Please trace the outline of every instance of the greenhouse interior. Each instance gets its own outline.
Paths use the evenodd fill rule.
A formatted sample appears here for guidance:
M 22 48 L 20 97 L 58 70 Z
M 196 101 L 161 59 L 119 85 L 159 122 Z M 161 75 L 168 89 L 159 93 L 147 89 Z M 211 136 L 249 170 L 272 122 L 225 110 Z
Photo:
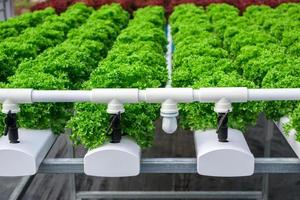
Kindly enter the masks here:
M 0 0 L 0 200 L 57 200 L 112 199 L 217 199 L 300 200 L 300 0 Z

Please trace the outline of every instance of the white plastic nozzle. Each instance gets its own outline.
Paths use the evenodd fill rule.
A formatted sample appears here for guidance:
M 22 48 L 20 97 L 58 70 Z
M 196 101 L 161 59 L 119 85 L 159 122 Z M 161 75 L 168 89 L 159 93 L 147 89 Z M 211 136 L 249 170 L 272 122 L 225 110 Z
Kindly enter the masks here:
M 225 113 L 230 112 L 232 111 L 232 107 L 231 102 L 226 99 L 227 98 L 223 98 L 221 99 L 217 102 L 215 104 L 214 111 L 217 113 Z
M 162 128 L 165 133 L 170 134 L 174 133 L 177 129 L 177 121 L 176 117 L 163 117 L 162 126 Z
M 124 107 L 122 103 L 116 99 L 111 100 L 108 104 L 107 111 L 107 113 L 112 114 L 118 114 L 120 111 L 120 113 L 124 113 L 125 111 Z
M 178 110 L 177 103 L 171 99 L 168 99 L 162 103 L 161 110 L 161 116 L 163 117 L 162 126 L 163 131 L 167 133 L 167 134 L 171 134 L 175 132 L 177 129 L 177 121 L 176 117 L 178 116 Z
M 12 113 L 16 113 L 20 112 L 20 108 L 19 105 L 9 100 L 7 100 L 3 102 L 2 109 L 2 113 L 6 114 L 10 112 Z

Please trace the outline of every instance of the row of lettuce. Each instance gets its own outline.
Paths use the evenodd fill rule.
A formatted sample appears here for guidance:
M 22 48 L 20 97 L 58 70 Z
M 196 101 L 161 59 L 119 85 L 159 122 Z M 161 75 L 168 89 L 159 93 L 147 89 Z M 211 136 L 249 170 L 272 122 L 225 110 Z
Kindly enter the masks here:
M 0 41 L 9 37 L 13 37 L 17 36 L 22 33 L 25 29 L 30 27 L 34 27 L 41 23 L 45 21 L 46 18 L 50 16 L 55 15 L 55 10 L 52 8 L 47 8 L 47 9 L 30 13 L 26 13 L 21 15 L 17 17 L 11 18 L 6 21 L 1 21 L 0 24 Z
M 18 35 L 16 36 L 8 37 L 5 39 L 0 41 L 0 61 L 1 65 L 0 82 L 6 82 L 8 77 L 14 74 L 15 71 L 18 67 L 18 65 L 27 59 L 33 59 L 48 48 L 53 47 L 63 42 L 67 38 L 67 34 L 73 29 L 77 28 L 86 22 L 91 13 L 92 13 L 93 9 L 88 7 L 83 4 L 76 4 L 71 6 L 67 11 L 58 16 L 53 14 L 46 16 L 40 16 L 43 18 L 43 22 L 36 26 L 27 28 Z M 51 10 L 47 11 L 51 13 Z
M 83 84 L 85 89 L 100 88 L 136 88 L 143 89 L 148 87 L 153 88 L 164 86 L 167 80 L 167 75 L 165 59 L 165 47 L 167 42 L 164 31 L 165 22 L 164 15 L 164 11 L 162 7 L 148 7 L 135 11 L 133 19 L 129 22 L 128 27 L 121 32 L 108 55 L 92 73 L 89 80 Z M 90 148 L 98 147 L 110 138 L 107 132 L 109 121 L 108 115 L 106 111 L 107 105 L 87 103 L 78 103 L 75 107 L 76 115 L 72 117 L 67 126 L 73 129 L 72 137 L 76 144 L 83 144 Z M 140 103 L 138 104 L 125 105 L 125 113 L 122 114 L 122 127 L 123 135 L 128 135 L 135 139 L 140 146 L 144 147 L 148 147 L 152 144 L 155 133 L 155 127 L 153 122 L 159 117 L 159 105 Z
M 127 88 L 148 88 L 163 87 L 167 80 L 165 57 L 166 45 L 164 9 L 157 6 L 140 9 L 134 13 L 133 20 L 119 5 L 103 6 L 97 11 L 77 3 L 59 16 L 53 14 L 50 9 L 39 15 L 45 15 L 44 20 L 35 25 L 30 25 L 11 37 L 7 37 L 0 42 L 1 87 L 16 88 L 57 89 Z M 170 19 L 175 47 L 173 58 L 173 75 L 172 82 L 174 87 L 217 87 L 284 88 L 300 87 L 298 80 L 300 73 L 300 23 L 299 4 L 283 4 L 275 9 L 265 6 L 250 6 L 241 17 L 237 8 L 226 4 L 209 5 L 206 9 L 190 4 L 177 6 Z M 71 104 L 61 103 L 22 105 L 19 115 L 20 127 L 41 129 L 50 128 L 56 133 L 61 133 L 66 125 L 73 130 L 72 138 L 76 144 L 82 144 L 89 148 L 97 147 L 109 139 L 107 132 L 109 116 L 106 112 L 106 105 L 86 103 Z M 254 123 L 259 113 L 264 111 L 269 118 L 276 120 L 285 115 L 291 116 L 290 126 L 295 127 L 300 134 L 300 105 L 296 102 L 280 102 L 252 102 L 234 105 L 229 122 L 231 127 L 243 130 L 250 123 Z M 149 147 L 153 141 L 155 127 L 153 123 L 158 117 L 159 105 L 142 103 L 125 106 L 126 111 L 122 116 L 123 134 L 131 136 L 143 147 Z M 214 104 L 192 104 L 180 105 L 181 126 L 194 130 L 216 127 L 216 115 L 213 111 Z
M 2 83 L 2 87 L 13 88 L 55 89 L 81 89 L 84 81 L 88 80 L 90 74 L 98 65 L 99 61 L 106 57 L 107 53 L 120 32 L 123 28 L 127 26 L 129 19 L 129 14 L 118 5 L 114 4 L 109 6 L 102 6 L 98 11 L 93 11 L 83 5 L 75 5 L 72 9 L 76 7 L 87 9 L 91 15 L 87 18 L 85 23 L 77 29 L 73 29 L 69 32 L 65 41 L 54 47 L 48 49 L 39 55 L 34 59 L 24 60 L 17 68 L 14 75 L 9 77 L 7 83 Z M 26 128 L 45 129 L 51 128 L 56 133 L 62 133 L 67 122 L 73 113 L 73 105 L 65 103 L 37 103 L 33 104 L 21 105 L 21 110 L 18 122 L 20 127 Z
M 12 88 L 61 89 L 124 88 L 133 88 L 162 87 L 168 80 L 165 59 L 166 46 L 167 42 L 165 32 L 165 15 L 163 7 L 149 7 L 140 9 L 133 14 L 133 19 L 129 20 L 130 15 L 117 4 L 102 6 L 99 10 L 94 11 L 81 4 L 76 4 L 64 13 L 70 13 L 70 9 L 85 9 L 86 16 L 81 25 L 64 33 L 65 41 L 49 46 L 33 56 L 23 56 L 13 70 L 1 84 L 1 87 Z M 56 133 L 62 133 L 65 126 L 74 130 L 71 137 L 75 144 L 82 144 L 89 148 L 95 148 L 110 139 L 107 133 L 109 115 L 106 111 L 106 104 L 79 103 L 75 105 L 68 103 L 36 103 L 34 104 L 21 105 L 21 111 L 18 115 L 19 126 L 24 128 L 45 129 L 51 128 Z M 125 105 L 126 112 L 122 115 L 123 134 L 131 136 L 143 147 L 148 147 L 152 144 L 155 132 L 154 122 L 159 116 L 159 105 L 141 103 L 134 105 Z M 22 34 L 15 38 L 22 38 L 28 29 Z M 36 30 L 45 23 L 31 29 Z M 1 128 L 3 130 L 4 124 L 0 124 Z M 9 38 L 0 44 L 6 43 Z M 3 121 L 3 114 L 0 121 Z M 79 12 L 76 17 L 80 17 Z
M 218 4 L 210 5 L 206 9 L 191 4 L 178 6 L 170 17 L 175 46 L 173 61 L 174 72 L 173 77 L 173 86 L 184 87 L 220 87 L 239 86 L 251 88 L 291 88 L 300 87 L 299 81 L 300 69 L 300 19 L 300 4 L 283 4 L 274 9 L 267 6 L 251 6 L 240 17 L 239 10 L 226 4 Z M 276 120 L 288 114 L 291 118 L 291 123 L 300 133 L 299 119 L 300 106 L 297 102 L 280 101 L 276 102 L 253 102 L 242 104 L 235 104 L 230 115 L 230 127 L 244 129 L 248 123 L 254 123 L 259 112 L 265 112 L 269 118 Z M 183 116 L 181 120 L 183 126 L 194 130 L 199 129 L 216 127 L 216 116 L 213 112 L 213 105 L 192 104 L 181 106 Z

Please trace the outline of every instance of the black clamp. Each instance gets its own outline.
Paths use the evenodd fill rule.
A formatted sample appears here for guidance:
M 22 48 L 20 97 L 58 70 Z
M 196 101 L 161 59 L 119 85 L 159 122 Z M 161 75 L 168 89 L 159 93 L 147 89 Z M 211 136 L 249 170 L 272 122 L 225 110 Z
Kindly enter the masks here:
M 109 135 L 111 135 L 111 143 L 120 143 L 122 136 L 121 119 L 121 112 L 116 113 L 118 114 L 111 114 L 110 117 L 109 122 L 110 120 L 110 124 L 108 128 L 107 133 Z
M 10 143 L 19 143 L 18 139 L 19 139 L 18 135 L 17 118 L 17 114 L 15 113 L 11 113 L 11 111 L 9 111 L 6 116 L 5 121 L 5 126 L 4 135 L 7 135 L 8 133 L 8 137 L 10 141 Z
M 228 142 L 227 137 L 228 139 L 228 112 L 224 113 L 218 113 L 217 120 L 218 125 L 217 130 L 218 138 L 219 142 Z

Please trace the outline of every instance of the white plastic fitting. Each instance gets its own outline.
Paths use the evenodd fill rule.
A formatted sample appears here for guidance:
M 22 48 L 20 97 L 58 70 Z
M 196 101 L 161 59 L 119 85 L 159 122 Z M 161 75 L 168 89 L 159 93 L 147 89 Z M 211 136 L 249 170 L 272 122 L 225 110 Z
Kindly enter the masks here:
M 124 113 L 125 111 L 123 104 L 118 100 L 116 99 L 111 100 L 108 104 L 107 111 L 107 113 L 112 114 L 118 114 L 120 111 L 120 113 Z
M 227 98 L 223 98 L 221 99 L 215 103 L 214 111 L 217 113 L 225 113 L 230 112 L 232 111 L 232 107 L 231 102 L 226 99 Z
M 9 101 L 17 104 L 22 103 L 32 103 L 32 93 L 33 89 L 0 89 L 0 102 L 3 102 L 9 100 Z
M 95 149 L 88 151 L 84 158 L 84 172 L 86 175 L 106 177 L 120 177 L 135 176 L 140 173 L 140 169 L 141 149 L 139 145 L 137 145 L 135 141 L 128 137 L 123 136 L 120 143 L 107 143 Z
M 167 99 L 167 100 L 163 102 L 161 107 L 160 114 L 163 118 L 162 124 L 162 128 L 164 132 L 170 134 L 174 133 L 177 129 L 177 121 L 176 117 L 178 116 L 178 110 L 177 103 L 171 99 Z
M 18 104 L 21 103 L 32 103 L 32 93 L 33 89 L 0 89 L 0 102 L 2 102 L 2 113 L 3 113 L 7 114 L 10 110 L 11 112 L 12 113 L 16 113 L 20 112 L 20 108 Z
M 20 108 L 18 104 L 15 103 L 10 100 L 6 100 L 3 102 L 2 109 L 2 113 L 7 114 L 10 112 L 12 113 L 16 113 L 20 112 Z
M 248 100 L 248 89 L 245 87 L 222 87 L 218 88 L 203 88 L 196 90 L 194 90 L 194 100 L 196 101 L 209 103 L 210 102 L 216 102 L 223 98 L 224 98 L 231 102 L 247 102 Z
M 219 143 L 215 128 L 210 130 L 202 131 L 196 131 L 194 134 L 195 145 L 197 157 L 197 172 L 201 175 L 220 177 L 228 177 L 249 176 L 254 173 L 254 168 L 255 160 L 253 154 L 251 153 L 246 141 L 243 135 L 243 133 L 235 129 L 228 129 L 228 138 L 229 142 L 220 142 Z
M 165 133 L 170 134 L 174 133 L 177 129 L 177 118 L 175 117 L 163 117 L 162 124 L 162 128 Z

